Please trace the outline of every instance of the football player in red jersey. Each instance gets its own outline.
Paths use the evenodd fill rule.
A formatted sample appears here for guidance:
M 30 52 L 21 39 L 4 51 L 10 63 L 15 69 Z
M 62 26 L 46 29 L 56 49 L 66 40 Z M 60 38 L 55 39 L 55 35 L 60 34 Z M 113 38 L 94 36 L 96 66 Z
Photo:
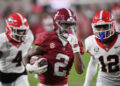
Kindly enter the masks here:
M 86 51 L 91 55 L 89 64 L 87 70 L 85 82 L 83 86 L 90 86 L 90 83 L 97 70 L 98 63 L 100 65 L 97 79 L 96 86 L 120 86 L 120 52 L 120 36 L 115 30 L 115 19 L 111 16 L 110 12 L 109 12 L 105 10 L 100 10 L 102 11 L 97 12 L 94 17 L 93 19 L 92 26 L 94 34 L 85 39 L 85 41 Z
M 28 49 L 30 48 L 32 43 L 33 43 L 33 35 L 29 28 L 29 25 L 26 18 L 23 15 L 19 13 L 14 13 L 10 14 L 6 20 L 6 32 L 0 34 L 0 81 L 1 85 L 0 86 L 29 86 L 27 73 L 24 66 L 22 62 L 23 56 L 24 58 L 27 53 Z
M 46 58 L 47 58 L 48 64 L 47 71 L 43 73 L 44 69 L 46 70 L 46 67 L 41 69 L 39 66 L 37 71 L 37 67 L 34 66 L 36 65 L 27 64 L 26 67 L 28 71 L 31 71 L 39 73 L 39 82 L 38 86 L 68 86 L 68 78 L 69 72 L 72 66 L 72 65 L 74 61 L 75 68 L 78 74 L 82 74 L 84 70 L 84 64 L 80 55 L 84 53 L 83 48 L 83 46 L 81 42 L 78 42 L 78 40 L 75 34 L 75 31 L 77 23 L 76 18 L 73 12 L 69 9 L 61 8 L 63 9 L 59 9 L 55 14 L 53 18 L 54 28 L 55 28 L 53 32 L 47 32 L 40 34 L 39 35 L 37 39 L 36 39 L 34 43 L 35 43 L 35 47 L 31 49 L 30 50 L 28 53 L 26 61 L 27 62 L 29 63 L 29 60 L 31 56 L 37 55 L 41 55 Z

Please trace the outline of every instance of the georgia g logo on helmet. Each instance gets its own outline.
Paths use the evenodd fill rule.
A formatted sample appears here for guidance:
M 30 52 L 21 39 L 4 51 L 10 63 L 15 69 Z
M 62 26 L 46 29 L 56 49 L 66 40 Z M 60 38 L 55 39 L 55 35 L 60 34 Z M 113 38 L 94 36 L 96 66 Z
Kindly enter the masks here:
M 13 18 L 11 16 L 9 19 L 8 17 L 8 22 L 11 23 L 13 23 Z
M 7 33 L 11 38 L 17 42 L 23 42 L 25 40 L 27 32 L 29 28 L 29 26 L 27 20 L 22 14 L 18 13 L 12 13 L 11 16 L 10 14 L 6 20 L 6 29 Z

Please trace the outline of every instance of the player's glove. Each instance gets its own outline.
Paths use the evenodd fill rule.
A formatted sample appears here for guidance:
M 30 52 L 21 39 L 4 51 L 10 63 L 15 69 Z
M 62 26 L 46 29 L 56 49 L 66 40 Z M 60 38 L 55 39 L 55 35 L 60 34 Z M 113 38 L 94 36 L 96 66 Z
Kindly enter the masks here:
M 28 64 L 26 65 L 26 69 L 30 72 L 32 73 L 41 74 L 47 71 L 47 69 L 48 65 L 45 65 L 40 67 L 38 66 L 40 61 L 43 59 L 40 59 L 33 64 L 34 65 Z
M 69 35 L 67 39 L 71 46 L 73 51 L 73 53 L 80 52 L 80 48 L 78 42 L 78 40 L 75 34 L 73 35 L 74 34 L 69 34 Z

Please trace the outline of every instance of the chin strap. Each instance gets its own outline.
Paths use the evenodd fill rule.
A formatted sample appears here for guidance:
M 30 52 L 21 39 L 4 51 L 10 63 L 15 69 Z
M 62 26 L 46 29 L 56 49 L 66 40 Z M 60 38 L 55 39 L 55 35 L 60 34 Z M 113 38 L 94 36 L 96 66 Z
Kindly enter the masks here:
M 105 37 L 105 32 L 100 32 L 100 40 L 103 41 L 103 37 Z

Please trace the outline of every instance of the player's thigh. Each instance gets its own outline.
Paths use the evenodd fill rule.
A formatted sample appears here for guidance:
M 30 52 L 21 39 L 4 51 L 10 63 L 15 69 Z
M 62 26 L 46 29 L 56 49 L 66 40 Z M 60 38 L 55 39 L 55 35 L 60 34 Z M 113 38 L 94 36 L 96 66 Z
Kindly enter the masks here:
M 21 76 L 16 80 L 14 84 L 16 85 L 14 86 L 30 86 L 28 80 L 28 76 L 27 75 L 23 75 Z

